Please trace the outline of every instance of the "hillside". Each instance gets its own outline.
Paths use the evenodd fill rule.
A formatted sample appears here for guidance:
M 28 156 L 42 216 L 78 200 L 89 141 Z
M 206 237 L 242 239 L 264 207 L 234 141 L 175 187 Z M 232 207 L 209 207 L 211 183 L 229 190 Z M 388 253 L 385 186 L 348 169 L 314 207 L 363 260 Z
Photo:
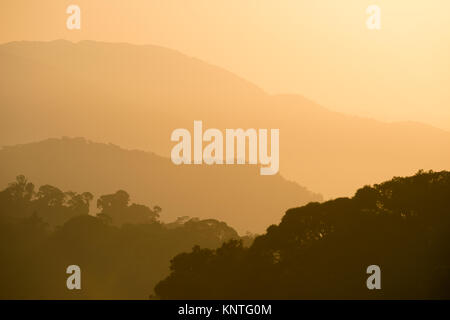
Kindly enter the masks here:
M 410 175 L 424 167 L 436 170 L 448 169 L 450 161 L 450 133 L 425 125 L 414 123 L 388 123 L 336 113 L 314 103 L 303 97 L 294 95 L 269 95 L 253 84 L 225 70 L 169 49 L 148 45 L 142 46 L 84 41 L 77 43 L 59 40 L 50 42 L 16 42 L 0 45 L 0 101 L 2 108 L 0 123 L 0 145 L 10 145 L 63 136 L 81 136 L 100 142 L 111 142 L 126 148 L 137 148 L 168 157 L 173 144 L 169 141 L 171 132 L 180 127 L 192 130 L 193 120 L 202 120 L 206 128 L 280 128 L 280 172 L 284 176 L 323 194 L 326 198 L 351 195 L 358 186 L 368 183 L 377 183 L 396 175 Z
M 161 221 L 170 222 L 182 216 L 219 219 L 226 222 L 241 233 L 250 232 L 262 232 L 270 224 L 278 222 L 281 217 L 280 210 L 314 201 L 320 201 L 322 197 L 293 182 L 288 181 L 279 175 L 269 176 L 261 176 L 256 166 L 175 166 L 170 160 L 148 152 L 128 150 L 109 144 L 94 143 L 81 138 L 65 138 L 61 139 L 50 139 L 35 143 L 6 147 L 0 150 L 0 186 L 4 187 L 21 173 L 34 183 L 55 185 L 65 190 L 81 190 L 90 192 L 96 197 L 105 194 L 110 194 L 122 189 L 132 195 L 134 201 L 153 207 L 157 205 L 162 208 Z

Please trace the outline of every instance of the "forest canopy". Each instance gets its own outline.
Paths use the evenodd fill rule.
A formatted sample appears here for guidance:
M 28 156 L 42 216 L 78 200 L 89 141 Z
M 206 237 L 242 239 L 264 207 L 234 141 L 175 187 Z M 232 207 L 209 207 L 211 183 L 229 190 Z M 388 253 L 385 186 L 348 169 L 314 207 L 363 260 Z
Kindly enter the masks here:
M 240 238 L 236 231 L 225 223 L 212 219 L 201 220 L 197 218 L 182 217 L 171 223 L 164 224 L 159 221 L 159 216 L 162 210 L 158 205 L 151 208 L 130 202 L 130 197 L 126 191 L 120 190 L 112 194 L 100 196 L 97 202 L 98 214 L 89 216 L 89 203 L 94 199 L 91 193 L 64 192 L 54 186 L 44 185 L 38 189 L 23 176 L 18 176 L 16 180 L 0 193 L 0 255 L 2 260 L 0 278 L 2 285 L 0 292 L 0 299 L 148 299 L 156 283 L 169 273 L 169 262 L 172 257 L 197 245 L 208 248 L 216 248 L 226 241 Z M 69 291 L 66 287 L 66 267 L 73 264 L 80 266 L 82 273 L 82 290 Z
M 88 192 L 64 192 L 53 186 L 45 185 L 38 189 L 22 175 L 0 193 L 0 252 L 2 259 L 0 278 L 3 288 L 0 298 L 17 299 L 76 299 L 80 298 L 117 299 L 145 299 L 149 298 L 170 299 L 345 299 L 407 299 L 450 298 L 450 172 L 419 171 L 416 175 L 404 178 L 397 177 L 377 185 L 360 188 L 352 198 L 340 198 L 320 203 L 314 202 L 287 211 L 279 224 L 269 226 L 264 234 L 256 237 L 239 237 L 236 231 L 225 223 L 212 219 L 199 219 L 183 216 L 170 223 L 163 223 L 158 220 L 163 211 L 158 205 L 151 208 L 132 202 L 127 192 L 122 190 L 98 197 L 96 215 L 89 215 L 89 205 L 94 196 Z M 65 287 L 66 267 L 72 264 L 79 265 L 83 273 L 83 285 L 81 290 L 70 291 Z M 381 290 L 368 290 L 366 286 L 367 268 L 370 264 L 381 267 Z
M 216 249 L 195 247 L 191 252 L 177 255 L 171 262 L 171 274 L 156 286 L 155 291 L 160 298 L 167 299 L 367 299 L 375 298 L 396 299 L 450 298 L 450 172 L 426 172 L 420 171 L 414 177 L 398 178 L 373 186 L 366 186 L 358 190 L 353 198 L 341 198 L 321 203 L 311 203 L 305 206 L 288 210 L 279 225 L 271 225 L 265 234 L 257 237 L 249 248 L 244 247 L 239 240 L 231 240 Z M 366 267 L 377 264 L 381 269 L 381 290 L 368 290 L 366 286 Z

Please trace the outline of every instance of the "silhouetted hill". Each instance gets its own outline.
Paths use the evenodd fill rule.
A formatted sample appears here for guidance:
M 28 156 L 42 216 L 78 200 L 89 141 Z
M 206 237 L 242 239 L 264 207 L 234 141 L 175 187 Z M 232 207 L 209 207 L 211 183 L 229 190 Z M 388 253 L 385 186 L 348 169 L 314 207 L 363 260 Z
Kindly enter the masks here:
M 256 238 L 250 248 L 244 248 L 239 241 L 233 240 L 215 250 L 195 248 L 189 253 L 182 253 L 172 260 L 171 275 L 156 286 L 155 291 L 160 297 L 168 299 L 432 299 L 450 299 L 450 172 L 418 172 L 414 177 L 396 178 L 373 187 L 367 186 L 358 190 L 353 198 L 341 198 L 321 203 L 311 203 L 305 206 L 288 210 L 279 225 L 270 226 L 266 233 Z M 381 290 L 369 290 L 366 283 L 370 275 L 366 270 L 372 264 L 380 267 Z
M 15 181 L 11 181 L 5 189 L 0 191 L 0 255 L 2 259 L 0 278 L 1 287 L 0 299 L 147 299 L 151 293 L 149 289 L 168 274 L 170 257 L 199 245 L 214 249 L 230 239 L 240 239 L 236 231 L 225 223 L 212 219 L 181 219 L 167 225 L 158 221 L 158 208 L 151 209 L 143 205 L 130 202 L 130 198 L 126 191 L 121 190 L 113 194 L 103 195 L 99 198 L 100 210 L 95 210 L 97 216 L 88 215 L 88 206 L 93 196 L 88 192 L 63 192 L 58 187 L 46 184 L 38 187 L 23 176 L 18 176 Z M 67 275 L 65 269 L 74 264 L 80 268 L 82 273 L 81 289 L 70 291 L 66 286 Z M 241 239 L 251 243 L 252 238 L 248 236 Z
M 439 170 L 447 169 L 450 162 L 450 134 L 445 131 L 413 123 L 386 123 L 332 112 L 300 96 L 288 95 L 269 95 L 252 84 L 229 72 L 172 50 L 154 46 L 141 46 L 84 41 L 73 43 L 62 40 L 49 42 L 16 42 L 0 45 L 0 92 L 2 111 L 0 122 L 0 145 L 23 143 L 59 136 L 83 136 L 96 141 L 111 142 L 125 147 L 151 151 L 167 157 L 173 145 L 170 141 L 170 132 L 179 127 L 192 128 L 193 120 L 202 120 L 205 127 L 224 128 L 280 128 L 280 172 L 286 177 L 321 192 L 327 197 L 348 195 L 360 185 L 367 183 L 376 183 L 396 175 L 409 175 L 424 167 Z
M 293 182 L 289 182 L 279 175 L 269 176 L 261 176 L 256 166 L 176 166 L 170 160 L 148 152 L 128 150 L 109 144 L 94 143 L 81 138 L 65 138 L 61 139 L 49 139 L 41 142 L 5 147 L 0 152 L 0 185 L 4 186 L 15 179 L 17 175 L 22 174 L 35 183 L 55 185 L 65 190 L 87 190 L 97 197 L 104 194 L 110 194 L 122 189 L 130 193 L 136 202 L 145 204 L 151 207 L 157 205 L 162 208 L 161 219 L 168 222 L 182 216 L 218 219 L 224 221 L 241 232 L 261 232 L 270 224 L 278 222 L 281 217 L 280 212 L 290 207 L 305 204 L 311 201 L 322 201 L 321 196 L 313 193 Z

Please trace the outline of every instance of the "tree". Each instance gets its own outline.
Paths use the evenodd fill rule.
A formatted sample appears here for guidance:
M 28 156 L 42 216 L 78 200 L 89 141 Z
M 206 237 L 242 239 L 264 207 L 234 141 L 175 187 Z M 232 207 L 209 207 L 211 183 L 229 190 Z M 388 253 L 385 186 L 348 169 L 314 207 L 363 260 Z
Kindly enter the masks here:
M 158 206 L 155 206 L 153 210 L 144 205 L 132 203 L 130 206 L 130 196 L 126 191 L 120 190 L 113 194 L 103 195 L 97 200 L 97 207 L 101 210 L 100 214 L 109 216 L 113 225 L 121 225 L 127 223 L 151 223 L 156 222 L 162 209 Z

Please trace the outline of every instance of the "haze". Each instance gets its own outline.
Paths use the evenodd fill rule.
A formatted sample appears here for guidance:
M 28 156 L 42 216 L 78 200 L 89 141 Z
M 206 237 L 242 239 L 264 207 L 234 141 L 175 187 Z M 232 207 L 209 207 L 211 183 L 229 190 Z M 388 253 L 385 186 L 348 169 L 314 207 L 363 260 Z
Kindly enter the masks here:
M 225 68 L 251 81 L 270 93 L 296 93 L 301 94 L 333 110 L 390 121 L 419 121 L 450 130 L 450 37 L 450 2 L 443 0 L 416 1 L 358 0 L 336 1 L 332 0 L 310 1 L 286 0 L 281 3 L 271 0 L 239 0 L 217 1 L 206 0 L 172 1 L 157 1 L 77 0 L 73 2 L 48 1 L 2 0 L 0 14 L 0 42 L 24 40 L 44 40 L 65 39 L 76 41 L 88 39 L 101 41 L 159 45 L 179 50 L 184 53 Z M 82 31 L 68 31 L 65 26 L 66 17 L 65 10 L 70 3 L 78 4 L 82 10 Z M 365 7 L 376 2 L 382 9 L 382 30 L 370 32 L 365 25 L 366 16 Z

